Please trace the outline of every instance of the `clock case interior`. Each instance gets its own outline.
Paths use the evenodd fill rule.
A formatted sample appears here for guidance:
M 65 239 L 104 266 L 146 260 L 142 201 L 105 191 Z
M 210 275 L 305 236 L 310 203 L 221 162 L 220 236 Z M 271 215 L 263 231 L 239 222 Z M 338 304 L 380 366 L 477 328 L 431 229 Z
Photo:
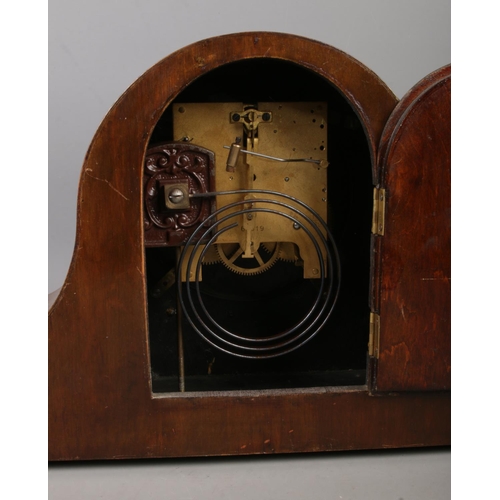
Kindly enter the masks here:
M 366 385 L 367 351 L 369 333 L 370 247 L 373 200 L 373 184 L 370 153 L 364 130 L 357 115 L 338 89 L 318 75 L 298 65 L 285 61 L 250 59 L 225 65 L 209 72 L 196 80 L 180 93 L 161 116 L 152 134 L 148 148 L 180 139 L 174 136 L 174 110 L 177 103 L 256 103 L 261 102 L 294 103 L 323 102 L 327 107 L 327 151 L 328 155 L 327 182 L 328 201 L 326 221 L 336 243 L 341 270 L 340 286 L 337 300 L 331 316 L 318 333 L 304 345 L 290 353 L 268 359 L 248 359 L 234 356 L 216 349 L 197 334 L 182 315 L 176 285 L 161 291 L 161 284 L 167 272 L 177 266 L 177 247 L 146 248 L 147 293 L 151 372 L 153 392 L 179 392 L 179 356 L 183 357 L 183 389 L 187 391 L 205 391 Z M 307 311 L 317 291 L 318 280 L 303 278 L 302 268 L 279 259 L 269 270 L 252 276 L 236 274 L 219 263 L 203 266 L 203 280 L 199 283 L 206 308 L 228 329 L 249 335 L 278 332 L 297 323 Z M 182 333 L 183 350 L 179 351 L 179 322 Z M 226 158 L 216 158 L 216 162 L 225 163 Z

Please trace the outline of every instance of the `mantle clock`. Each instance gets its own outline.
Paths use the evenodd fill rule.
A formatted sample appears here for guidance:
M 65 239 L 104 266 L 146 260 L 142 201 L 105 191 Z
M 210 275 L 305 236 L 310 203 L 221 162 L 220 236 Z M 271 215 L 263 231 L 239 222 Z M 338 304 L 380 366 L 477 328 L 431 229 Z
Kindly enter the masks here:
M 447 445 L 450 435 L 450 66 L 439 69 L 414 86 L 400 101 L 374 73 L 347 54 L 316 41 L 285 34 L 255 32 L 210 38 L 181 49 L 153 66 L 120 97 L 98 129 L 85 158 L 79 186 L 76 244 L 67 278 L 49 312 L 49 460 L 75 460 L 282 453 Z

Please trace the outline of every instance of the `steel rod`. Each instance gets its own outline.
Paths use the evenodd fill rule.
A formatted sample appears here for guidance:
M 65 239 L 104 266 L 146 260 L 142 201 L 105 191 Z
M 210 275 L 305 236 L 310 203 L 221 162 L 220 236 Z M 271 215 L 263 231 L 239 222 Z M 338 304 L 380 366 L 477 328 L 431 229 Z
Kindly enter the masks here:
M 244 153 L 255 156 L 272 160 L 282 162 L 306 162 L 313 163 L 319 165 L 323 165 L 325 164 L 324 160 L 315 160 L 311 158 L 295 159 L 288 159 L 276 157 L 243 149 L 239 148 L 239 152 Z M 231 149 L 231 146 L 222 146 L 226 149 Z

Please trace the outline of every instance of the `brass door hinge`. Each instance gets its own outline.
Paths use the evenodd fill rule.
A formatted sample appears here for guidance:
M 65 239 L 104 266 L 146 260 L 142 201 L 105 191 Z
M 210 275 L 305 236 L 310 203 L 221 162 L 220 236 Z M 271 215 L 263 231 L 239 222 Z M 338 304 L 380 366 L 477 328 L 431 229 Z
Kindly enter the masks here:
M 370 315 L 370 322 L 369 341 L 368 348 L 369 356 L 374 357 L 377 359 L 379 358 L 380 334 L 380 317 L 378 314 L 371 312 Z
M 372 229 L 372 233 L 378 235 L 384 235 L 385 225 L 385 189 L 379 188 L 374 188 L 373 199 L 373 208 Z

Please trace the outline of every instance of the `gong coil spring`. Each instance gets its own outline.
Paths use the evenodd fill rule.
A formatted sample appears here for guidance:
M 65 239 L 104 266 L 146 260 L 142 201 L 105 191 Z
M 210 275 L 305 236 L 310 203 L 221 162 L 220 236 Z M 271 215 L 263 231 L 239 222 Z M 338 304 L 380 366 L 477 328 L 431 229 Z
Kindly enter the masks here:
M 192 233 L 179 258 L 177 276 L 178 297 L 184 316 L 194 330 L 207 342 L 219 350 L 237 357 L 255 359 L 263 359 L 277 357 L 296 350 L 314 337 L 323 327 L 334 309 L 340 289 L 340 264 L 338 251 L 331 233 L 325 222 L 313 209 L 303 202 L 287 194 L 266 190 L 251 189 L 194 194 L 193 197 L 206 198 L 216 196 L 243 194 L 272 195 L 273 198 L 251 198 L 252 207 L 239 209 L 228 214 L 226 212 L 242 205 L 248 205 L 249 200 L 243 200 L 231 203 L 214 212 Z M 319 262 L 319 285 L 316 297 L 306 314 L 292 327 L 269 336 L 261 337 L 250 337 L 228 330 L 215 321 L 205 306 L 200 289 L 200 267 L 207 252 L 221 234 L 237 226 L 237 222 L 220 228 L 221 224 L 246 214 L 254 214 L 259 212 L 273 214 L 288 220 L 305 231 L 316 251 Z M 190 286 L 183 287 L 181 273 L 183 262 L 187 257 L 188 261 L 185 267 L 186 276 L 194 276 L 194 290 L 199 304 L 195 304 Z M 194 271 L 192 271 L 194 257 L 200 249 L 200 245 L 205 245 L 201 251 Z M 288 199 L 302 208 L 299 209 L 287 203 Z M 191 245 L 192 250 L 188 257 L 188 249 Z M 326 260 L 322 254 L 325 249 Z M 326 239 L 321 229 L 327 234 Z M 320 227 L 312 218 L 319 222 Z M 254 206 L 258 204 L 268 206 Z

